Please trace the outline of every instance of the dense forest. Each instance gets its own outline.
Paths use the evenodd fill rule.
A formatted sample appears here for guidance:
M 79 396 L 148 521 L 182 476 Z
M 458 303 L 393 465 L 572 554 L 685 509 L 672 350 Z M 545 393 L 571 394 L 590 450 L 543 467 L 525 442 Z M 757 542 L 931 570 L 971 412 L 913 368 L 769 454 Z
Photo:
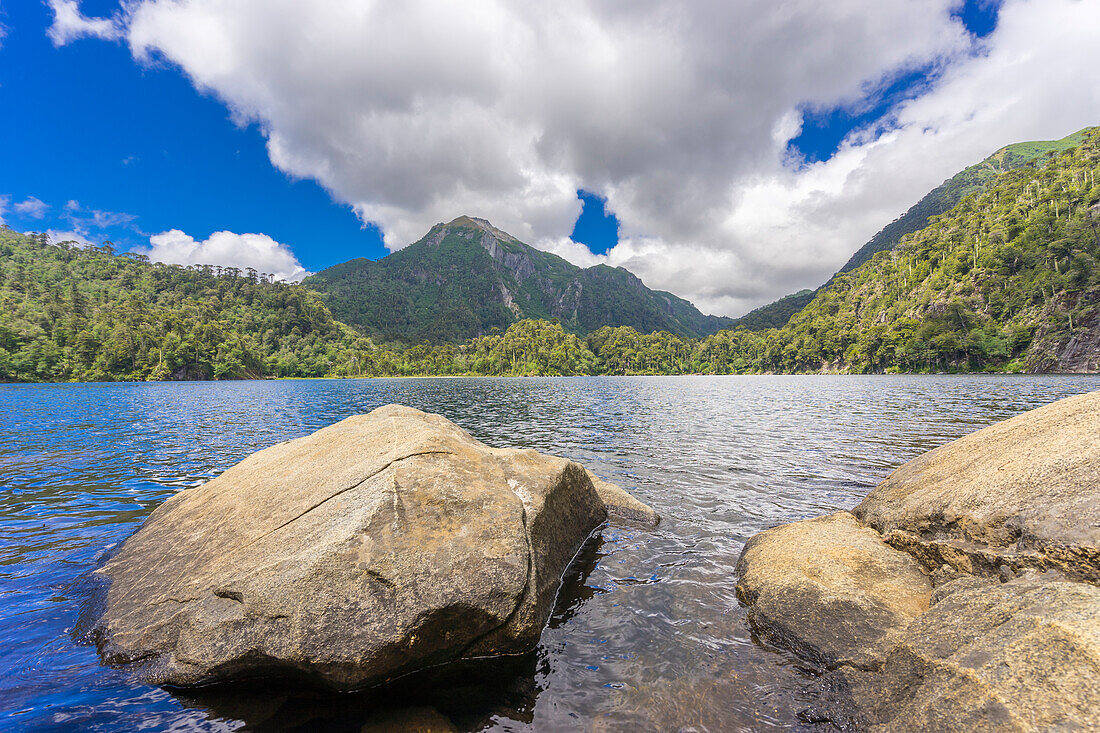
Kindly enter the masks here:
M 0 381 L 67 381 L 249 378 L 261 376 L 320 376 L 334 372 L 360 339 L 349 327 L 336 323 L 315 292 L 276 281 L 252 270 L 214 267 L 185 268 L 148 262 L 142 255 L 115 254 L 109 245 L 87 248 L 68 242 L 50 243 L 45 235 L 23 235 L 0 226 Z
M 555 319 L 524 319 L 459 344 L 440 343 L 397 348 L 381 346 L 362 332 L 336 320 L 316 292 L 249 270 L 161 265 L 132 254 L 115 254 L 109 246 L 86 248 L 0 227 L 0 381 L 209 379 L 312 376 L 684 374 L 839 372 L 1046 371 L 1067 368 L 1065 346 L 1100 334 L 1100 129 L 1094 128 L 1078 147 L 1057 154 L 1042 167 L 1020 167 L 997 174 L 991 184 L 964 197 L 954 208 L 851 271 L 839 274 L 781 328 L 725 330 L 700 338 L 606 326 L 580 336 Z
M 1080 146 L 1059 154 L 1041 168 L 1023 167 L 1002 173 L 979 193 L 968 195 L 948 213 L 933 218 L 928 226 L 904 237 L 893 250 L 878 253 L 860 267 L 840 275 L 780 331 L 770 335 L 783 345 L 762 367 L 779 371 L 849 370 L 854 371 L 927 371 L 994 368 L 1042 370 L 1052 368 L 1060 347 L 1083 329 L 1095 329 L 1100 288 L 1100 182 L 1100 129 L 1092 129 Z
M 969 166 L 942 183 L 924 196 L 904 214 L 887 225 L 858 250 L 841 269 L 840 273 L 851 271 L 879 252 L 891 250 L 907 235 L 924 228 L 933 217 L 948 212 L 968 195 L 982 192 L 1004 172 L 1026 167 L 1041 168 L 1060 153 L 1080 145 L 1086 138 L 1087 128 L 1059 140 L 1022 142 L 1009 145 L 998 150 L 979 163 Z
M 998 150 L 979 163 L 969 166 L 942 183 L 924 196 L 906 212 L 885 226 L 857 251 L 853 255 L 834 277 L 857 268 L 877 253 L 894 249 L 903 237 L 926 227 L 933 217 L 948 212 L 968 195 L 980 192 L 993 183 L 999 174 L 1022 167 L 1040 168 L 1060 153 L 1081 144 L 1089 130 L 1085 129 L 1059 140 L 1014 143 Z M 815 290 L 804 290 L 763 306 L 737 319 L 731 326 L 757 330 L 784 327 L 792 316 L 813 300 L 814 296 L 833 281 L 831 277 L 829 281 Z

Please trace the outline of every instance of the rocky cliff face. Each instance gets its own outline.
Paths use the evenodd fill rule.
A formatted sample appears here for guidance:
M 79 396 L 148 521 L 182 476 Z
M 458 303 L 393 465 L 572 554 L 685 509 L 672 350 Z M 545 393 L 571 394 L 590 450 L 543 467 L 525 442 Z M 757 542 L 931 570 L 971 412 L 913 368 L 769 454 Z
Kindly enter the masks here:
M 1100 293 L 1099 289 L 1087 292 L 1076 298 L 1071 310 L 1083 311 L 1083 315 L 1073 322 L 1073 326 L 1068 335 L 1059 332 L 1059 328 L 1066 319 L 1054 313 L 1050 313 L 1044 324 L 1037 330 L 1028 360 L 1028 370 L 1034 373 L 1100 373 Z

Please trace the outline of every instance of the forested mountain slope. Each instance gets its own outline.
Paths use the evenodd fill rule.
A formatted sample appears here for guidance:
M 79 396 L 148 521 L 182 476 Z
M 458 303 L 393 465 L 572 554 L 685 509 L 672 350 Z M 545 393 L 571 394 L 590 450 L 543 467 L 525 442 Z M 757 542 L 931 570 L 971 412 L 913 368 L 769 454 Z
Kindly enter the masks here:
M 783 297 L 776 301 L 757 308 L 742 316 L 735 319 L 730 328 L 742 328 L 752 331 L 760 331 L 772 328 L 781 328 L 789 321 L 792 316 L 806 306 L 816 295 L 817 290 L 806 289 Z
M 52 243 L 43 235 L 24 235 L 0 226 L 0 381 L 39 381 L 139 379 L 197 379 L 271 376 L 319 376 L 336 372 L 351 355 L 348 349 L 366 341 L 335 320 L 316 294 L 299 286 L 273 282 L 253 271 L 209 267 L 187 268 L 150 263 L 143 256 L 114 254 L 110 247 L 82 248 L 73 243 Z
M 1087 132 L 1080 146 L 1056 155 L 1042 168 L 1023 167 L 997 174 L 982 191 L 965 196 L 954 208 L 851 271 L 839 274 L 781 329 L 725 329 L 701 338 L 623 326 L 591 328 L 582 336 L 546 319 L 521 319 L 509 305 L 498 323 L 507 328 L 459 343 L 418 344 L 407 348 L 381 348 L 361 332 L 336 320 L 314 291 L 230 268 L 166 266 L 101 248 L 49 243 L 44 235 L 22 235 L 0 226 L 0 381 L 219 378 L 266 376 L 315 376 L 609 374 L 1003 371 L 1100 372 L 1100 128 Z M 484 222 L 473 222 L 461 236 L 438 226 L 437 256 L 457 267 L 473 261 L 473 277 L 458 280 L 491 289 L 500 285 L 484 267 L 484 257 L 518 270 L 540 269 L 550 281 L 575 282 L 578 269 L 551 255 L 502 240 L 503 232 L 482 240 Z M 508 295 L 532 310 L 542 307 L 540 280 L 528 275 Z M 611 268 L 591 268 L 587 277 L 623 277 Z M 580 306 L 572 311 L 575 325 L 586 323 Z
M 933 189 L 903 214 L 882 229 L 856 252 L 834 277 L 854 269 L 870 259 L 876 253 L 893 249 L 904 236 L 924 228 L 932 217 L 948 212 L 967 195 L 979 192 L 988 186 L 999 174 L 1022 167 L 1042 167 L 1055 155 L 1078 145 L 1086 138 L 1087 128 L 1059 140 L 1015 143 L 1000 149 L 979 163 L 968 167 Z M 813 291 L 804 290 L 759 308 L 736 320 L 734 326 L 743 326 L 751 331 L 784 326 L 790 318 L 810 302 L 823 287 Z
M 1057 372 L 1099 372 L 1100 363 L 1100 128 L 1087 132 L 1081 145 L 1057 155 L 1041 168 L 1024 167 L 997 174 L 980 193 L 972 193 L 921 230 L 905 235 L 893 250 L 878 253 L 854 270 L 840 274 L 782 328 L 756 331 L 727 329 L 701 339 L 681 338 L 668 333 L 643 334 L 629 327 L 601 328 L 580 342 L 548 323 L 524 322 L 503 336 L 476 339 L 461 346 L 405 352 L 407 369 L 432 373 L 471 369 L 487 374 L 582 373 L 624 374 L 637 373 L 871 372 L 1010 371 Z
M 1097 344 L 1100 310 L 1100 128 L 1092 128 L 1077 147 L 1056 155 L 1043 168 L 1019 167 L 996 175 L 980 193 L 969 194 L 954 208 L 919 231 L 904 236 L 893 250 L 878 253 L 858 268 L 839 275 L 778 334 L 784 349 L 770 366 L 783 371 L 831 368 L 862 370 L 901 369 L 979 368 L 1018 360 L 1033 371 L 1096 370 L 1100 365 L 1100 355 L 1086 344 Z
M 702 336 L 732 323 L 730 319 L 703 315 L 691 303 L 666 292 L 650 290 L 628 270 L 600 265 L 582 269 L 555 255 L 530 247 L 481 219 L 461 217 L 449 223 L 436 225 L 424 238 L 377 261 L 357 259 L 327 269 L 305 280 L 302 284 L 319 292 L 337 318 L 384 340 L 409 344 L 455 342 L 501 330 L 522 319 L 558 319 L 567 331 L 583 335 L 605 325 L 634 327 L 643 332 L 665 330 L 684 336 Z
M 1060 140 L 1022 142 L 1003 147 L 979 163 L 966 168 L 928 193 L 904 214 L 886 226 L 859 249 L 841 269 L 840 273 L 851 271 L 868 260 L 876 253 L 893 249 L 904 236 L 924 228 L 932 217 L 945 213 L 958 204 L 965 196 L 982 191 L 1001 173 L 1024 167 L 1042 167 L 1055 155 L 1078 145 L 1084 141 L 1087 130 L 1081 130 Z

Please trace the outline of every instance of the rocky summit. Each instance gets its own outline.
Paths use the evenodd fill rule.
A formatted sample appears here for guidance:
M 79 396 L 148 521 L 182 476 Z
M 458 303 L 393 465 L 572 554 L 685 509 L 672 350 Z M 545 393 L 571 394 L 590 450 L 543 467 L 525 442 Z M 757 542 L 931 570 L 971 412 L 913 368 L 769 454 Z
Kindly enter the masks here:
M 764 640 L 792 651 L 822 670 L 810 691 L 817 701 L 802 718 L 850 729 L 885 731 L 1012 730 L 1100 730 L 1100 443 L 1100 391 L 1059 401 L 997 424 L 932 451 L 900 467 L 852 511 L 769 529 L 748 541 L 739 562 L 738 596 L 749 606 L 749 621 Z
M 159 507 L 97 575 L 108 583 L 94 634 L 106 664 L 124 666 L 148 683 L 189 686 L 271 675 L 304 677 L 335 689 L 355 689 L 454 660 L 522 652 L 534 646 L 550 613 L 564 571 L 588 536 L 605 521 L 609 512 L 585 469 L 573 462 L 527 450 L 489 448 L 443 417 L 392 404 L 253 454 L 204 485 L 182 491 Z

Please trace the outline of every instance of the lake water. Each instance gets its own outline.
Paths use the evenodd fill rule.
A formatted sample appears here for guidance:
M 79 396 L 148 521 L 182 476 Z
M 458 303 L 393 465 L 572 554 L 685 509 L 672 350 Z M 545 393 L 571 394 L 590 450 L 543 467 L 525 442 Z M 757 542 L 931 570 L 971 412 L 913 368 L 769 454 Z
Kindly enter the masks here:
M 383 704 L 377 695 L 329 695 L 293 688 L 183 696 L 131 682 L 123 672 L 99 666 L 94 648 L 79 638 L 81 579 L 172 493 L 209 479 L 255 450 L 387 403 L 398 402 L 447 416 L 489 445 L 527 447 L 574 458 L 657 508 L 664 520 L 654 532 L 611 524 L 589 544 L 572 568 L 540 645 L 505 675 L 474 691 L 440 692 L 424 699 L 468 730 L 722 730 L 808 729 L 799 717 L 807 674 L 790 655 L 755 644 L 735 595 L 734 566 L 744 541 L 761 528 L 854 506 L 887 473 L 910 457 L 981 427 L 1065 396 L 1100 388 L 1100 378 L 1007 376 L 911 377 L 716 377 L 344 380 L 158 384 L 0 385 L 0 730 L 358 730 Z

